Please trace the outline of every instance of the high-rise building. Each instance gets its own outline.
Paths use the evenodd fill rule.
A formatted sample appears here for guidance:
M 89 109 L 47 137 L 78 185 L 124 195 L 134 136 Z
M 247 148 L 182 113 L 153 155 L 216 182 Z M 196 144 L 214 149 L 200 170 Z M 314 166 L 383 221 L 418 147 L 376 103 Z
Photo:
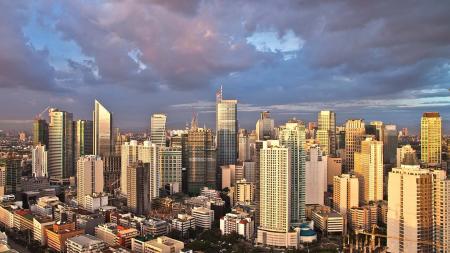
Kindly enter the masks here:
M 308 151 L 306 157 L 306 170 L 305 175 L 306 179 L 306 193 L 305 202 L 307 205 L 312 204 L 324 205 L 324 194 L 327 190 L 327 155 L 323 156 L 319 145 L 313 145 Z
M 298 120 L 293 119 L 288 121 L 285 125 L 279 127 L 279 138 L 280 144 L 290 149 L 290 159 L 291 165 L 290 167 L 292 171 L 290 174 L 292 176 L 291 183 L 292 188 L 291 201 L 291 223 L 298 223 L 306 219 L 305 208 L 306 182 L 305 173 L 305 128 L 304 123 Z
M 255 194 L 255 186 L 253 183 L 249 182 L 245 179 L 244 179 L 237 181 L 235 185 L 235 202 L 252 203 L 253 203 Z
M 150 127 L 151 135 L 150 140 L 151 138 L 152 143 L 158 146 L 166 146 L 166 126 L 167 116 L 164 114 L 153 114 L 151 117 Z
M 441 247 L 435 248 L 435 252 L 446 253 L 450 252 L 450 219 L 449 215 L 450 205 L 450 180 L 446 176 L 446 172 L 443 170 L 434 170 L 433 173 L 433 218 L 434 216 L 433 225 L 433 236 L 434 244 Z
M 321 149 L 326 155 L 331 154 L 336 154 L 336 116 L 335 112 L 331 111 L 320 111 L 318 114 L 318 129 L 316 135 Z
M 164 187 L 169 185 L 173 192 L 180 192 L 182 187 L 182 152 L 181 148 L 173 147 L 162 147 L 159 151 L 159 161 L 161 180 L 161 185 Z
M 432 175 L 428 169 L 422 169 L 417 165 L 407 163 L 402 165 L 401 168 L 395 168 L 389 173 L 388 188 L 388 197 L 387 230 L 387 245 L 391 253 L 404 252 L 412 253 L 416 252 L 432 252 L 432 246 L 428 243 L 433 241 L 433 207 L 432 202 L 433 198 L 432 193 Z M 421 242 L 429 242 L 427 243 L 419 243 Z
M 157 145 L 149 141 L 144 141 L 144 143 L 138 146 L 138 160 L 145 164 L 148 163 L 149 165 L 149 188 L 150 194 L 149 192 L 150 199 L 153 199 L 159 197 L 159 190 L 161 186 L 161 177 L 159 161 L 159 153 L 161 146 L 157 146 Z
M 188 163 L 187 170 L 187 186 L 188 192 L 196 194 L 199 193 L 201 188 L 205 186 L 212 188 L 216 188 L 216 151 L 214 146 L 213 135 L 211 129 L 198 128 L 194 127 L 188 131 L 187 148 Z
M 356 175 L 359 179 L 360 191 L 360 203 L 374 201 L 383 200 L 383 175 L 384 177 L 383 168 L 383 142 L 375 140 L 371 137 L 367 137 L 364 141 L 361 142 L 361 148 L 360 152 L 354 152 L 354 170 Z
M 88 120 L 76 120 L 78 121 L 74 121 L 74 132 L 75 130 L 74 139 L 74 159 L 78 159 L 80 156 L 89 155 L 93 154 L 93 122 Z
M 292 185 L 293 178 L 291 166 L 292 166 L 291 160 L 293 156 L 290 154 L 292 150 L 286 146 L 281 146 L 279 141 L 271 140 L 263 141 L 263 146 L 260 151 L 260 223 L 257 234 L 257 243 L 264 245 L 282 247 L 292 247 L 296 248 L 298 243 L 298 232 L 291 229 L 292 198 L 291 196 L 294 192 Z
M 104 178 L 103 173 L 104 169 L 103 162 L 99 156 L 91 155 L 85 155 L 78 158 L 77 165 L 77 201 L 80 206 L 86 207 L 85 197 L 94 193 L 102 193 L 104 189 Z
M 22 170 L 21 159 L 11 158 L 7 158 L 5 164 L 6 171 L 5 172 L 5 194 L 18 194 L 22 192 L 21 183 Z
M 33 125 L 33 146 L 35 146 L 40 145 L 38 144 L 45 145 L 47 149 L 48 147 L 48 123 L 43 119 L 38 118 L 34 120 Z
M 102 157 L 102 158 L 104 165 L 104 173 L 103 171 L 104 179 L 105 192 L 111 193 L 111 194 L 115 193 L 115 189 L 120 189 L 121 169 L 121 156 L 119 155 L 108 155 L 110 156 L 106 156 Z
M 47 167 L 47 153 L 46 149 L 44 145 L 39 144 L 32 148 L 32 175 L 35 177 L 46 177 L 48 176 Z
M 274 120 L 270 117 L 270 113 L 269 111 L 265 111 L 260 113 L 260 120 L 259 118 L 256 124 L 256 136 L 257 140 L 265 140 L 274 139 L 275 137 L 274 124 Z
M 223 99 L 222 94 L 222 89 L 216 94 L 216 132 L 217 154 L 217 167 L 225 165 L 235 164 L 238 157 L 238 152 L 237 133 L 238 129 L 237 112 L 237 100 L 227 100 Z M 221 180 L 216 181 L 221 183 Z
M 375 139 L 379 141 L 384 141 L 384 137 L 385 127 L 384 123 L 381 121 L 371 121 L 370 124 L 370 126 L 373 126 L 374 130 Z M 367 132 L 366 134 L 368 134 Z
M 121 167 L 120 184 L 120 188 L 121 194 L 125 195 L 129 194 L 127 192 L 128 168 L 132 163 L 136 163 L 138 160 L 138 145 L 136 140 L 132 140 L 132 141 L 124 143 L 121 148 Z
M 354 168 L 354 152 L 360 152 L 361 142 L 365 133 L 365 122 L 361 119 L 351 119 L 346 121 L 345 128 L 345 154 L 344 167 L 347 172 L 353 172 Z
M 73 118 L 72 113 L 70 113 L 53 108 L 52 107 L 49 111 L 50 124 L 49 122 L 49 135 L 48 158 L 48 174 L 50 178 L 59 179 L 66 179 L 75 175 L 75 168 L 73 146 Z
M 397 148 L 396 160 L 397 168 L 400 168 L 401 166 L 401 164 L 407 154 L 411 154 L 414 156 L 416 156 L 416 151 L 410 146 L 412 145 L 406 145 L 400 148 Z
M 112 115 L 99 101 L 95 100 L 94 104 L 93 119 L 93 129 L 94 127 L 93 134 L 94 132 L 93 141 L 93 154 L 96 155 L 103 156 L 112 154 L 114 149 L 113 123 Z
M 334 185 L 333 184 L 334 176 L 338 176 L 342 174 L 342 158 L 338 157 L 328 157 L 327 160 L 327 184 L 330 186 Z
M 140 162 L 132 163 L 128 166 L 127 181 L 128 192 L 127 197 L 127 205 L 130 209 L 130 210 L 139 215 L 147 214 L 150 206 L 150 188 L 149 190 L 150 182 L 150 164 Z
M 244 129 L 240 129 L 239 132 L 238 136 L 239 146 L 239 152 L 238 159 L 241 163 L 242 162 L 250 160 L 250 142 L 249 137 L 246 130 Z
M 345 216 L 349 212 L 350 208 L 359 206 L 359 181 L 357 177 L 353 175 L 349 174 L 342 174 L 342 175 L 334 177 L 333 182 L 333 208 L 340 213 Z
M 421 143 L 421 162 L 427 165 L 431 166 L 435 166 L 441 164 L 442 134 L 442 125 L 441 118 L 438 112 L 425 112 L 422 117 L 421 120 L 420 145 Z
M 386 164 L 392 164 L 392 165 L 396 164 L 396 152 L 398 145 L 398 132 L 396 128 L 396 125 L 386 125 L 385 127 L 383 144 L 384 162 Z

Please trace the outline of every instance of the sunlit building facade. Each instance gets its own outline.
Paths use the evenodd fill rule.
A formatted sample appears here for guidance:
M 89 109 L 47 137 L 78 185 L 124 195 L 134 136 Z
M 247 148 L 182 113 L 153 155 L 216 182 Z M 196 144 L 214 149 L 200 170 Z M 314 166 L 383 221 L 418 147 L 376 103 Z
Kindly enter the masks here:
M 166 146 L 166 126 L 167 116 L 164 114 L 153 114 L 151 117 L 150 127 L 151 135 L 151 139 L 152 143 L 158 146 Z
M 114 149 L 113 123 L 112 115 L 99 101 L 95 100 L 94 104 L 93 119 L 94 135 L 93 154 L 96 155 L 103 156 L 112 154 Z
M 421 146 L 421 163 L 431 166 L 439 165 L 441 162 L 442 142 L 442 120 L 438 112 L 427 112 L 422 115 L 421 121 L 420 140 Z
M 346 121 L 345 128 L 345 153 L 344 166 L 347 172 L 353 172 L 354 168 L 354 152 L 360 152 L 361 142 L 365 133 L 365 125 L 364 120 L 360 119 L 351 119 Z
M 237 160 L 238 156 L 238 152 L 237 133 L 238 129 L 237 112 L 237 100 L 227 100 L 223 99 L 222 94 L 222 90 L 217 94 L 216 109 L 216 132 L 217 154 L 217 166 L 235 164 Z
M 336 116 L 335 112 L 331 111 L 320 111 L 318 114 L 318 129 L 316 134 L 321 150 L 327 155 L 336 153 Z
M 49 111 L 50 124 L 49 122 L 49 135 L 48 158 L 48 174 L 50 178 L 59 179 L 66 179 L 75 175 L 75 166 L 73 154 L 73 114 L 53 108 L 52 107 Z

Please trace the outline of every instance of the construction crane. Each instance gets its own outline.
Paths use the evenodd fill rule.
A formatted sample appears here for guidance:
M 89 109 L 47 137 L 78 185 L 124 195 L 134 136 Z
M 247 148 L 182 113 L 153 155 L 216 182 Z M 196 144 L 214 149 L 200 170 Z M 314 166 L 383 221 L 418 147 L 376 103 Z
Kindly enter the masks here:
M 43 114 L 49 109 L 50 109 L 50 106 L 47 106 L 45 109 L 35 116 L 35 119 L 39 120 L 40 119 L 41 119 Z
M 371 232 L 366 232 L 363 230 L 356 230 L 355 232 L 357 237 L 356 240 L 356 248 L 358 251 L 359 247 L 358 248 L 359 244 L 358 235 L 363 235 L 370 236 L 370 244 L 369 251 L 370 252 L 375 252 L 376 248 L 376 238 L 387 238 L 395 239 L 400 241 L 401 240 L 408 242 L 414 242 L 419 244 L 428 245 L 438 248 L 448 247 L 447 246 L 446 244 L 442 244 L 436 243 L 433 241 L 419 241 L 407 238 L 401 238 L 392 236 L 388 236 L 383 234 L 377 234 L 376 231 L 377 225 L 373 225 L 372 230 Z M 380 240 L 378 240 L 378 247 L 380 247 Z M 367 243 L 367 239 L 366 242 L 366 246 L 368 246 Z

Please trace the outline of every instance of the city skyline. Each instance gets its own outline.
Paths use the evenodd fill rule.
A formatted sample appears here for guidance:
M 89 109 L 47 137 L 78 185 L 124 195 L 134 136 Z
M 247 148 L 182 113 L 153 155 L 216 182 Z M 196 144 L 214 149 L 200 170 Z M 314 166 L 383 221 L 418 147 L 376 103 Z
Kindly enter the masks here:
M 40 2 L 4 1 L 0 5 L 4 12 L 1 21 L 10 25 L 0 30 L 0 36 L 5 39 L 0 42 L 0 129 L 29 129 L 29 124 L 35 115 L 45 107 L 50 106 L 74 113 L 76 119 L 90 119 L 91 101 L 98 99 L 114 113 L 116 126 L 130 130 L 146 130 L 151 113 L 163 112 L 168 116 L 167 128 L 182 128 L 189 120 L 193 110 L 199 113 L 199 122 L 214 126 L 214 92 L 223 84 L 225 96 L 239 101 L 239 127 L 249 128 L 258 118 L 259 111 L 270 110 L 277 125 L 293 116 L 311 122 L 319 110 L 331 110 L 336 112 L 338 125 L 348 118 L 364 118 L 368 121 L 377 120 L 409 128 L 418 134 L 417 122 L 424 111 L 437 111 L 442 115 L 445 134 L 449 132 L 450 107 L 448 45 L 450 41 L 448 30 L 450 4 L 443 2 L 432 4 L 423 3 L 407 4 L 401 0 L 391 4 L 373 2 L 356 4 L 350 1 L 336 3 L 316 1 L 312 2 L 282 1 L 260 3 L 243 1 L 227 4 L 223 1 L 193 1 L 181 3 L 171 1 L 71 2 L 54 4 Z M 284 15 L 265 15 L 274 9 L 279 10 Z M 147 19 L 148 14 L 157 18 Z

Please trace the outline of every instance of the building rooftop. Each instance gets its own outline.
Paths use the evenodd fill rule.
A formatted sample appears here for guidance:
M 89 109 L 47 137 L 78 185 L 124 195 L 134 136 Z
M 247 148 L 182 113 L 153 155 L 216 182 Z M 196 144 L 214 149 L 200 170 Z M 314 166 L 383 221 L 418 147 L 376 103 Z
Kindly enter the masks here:
M 87 234 L 83 234 L 85 235 L 80 235 L 67 239 L 79 245 L 81 245 L 87 247 L 95 243 L 99 243 L 103 241 L 94 236 Z

